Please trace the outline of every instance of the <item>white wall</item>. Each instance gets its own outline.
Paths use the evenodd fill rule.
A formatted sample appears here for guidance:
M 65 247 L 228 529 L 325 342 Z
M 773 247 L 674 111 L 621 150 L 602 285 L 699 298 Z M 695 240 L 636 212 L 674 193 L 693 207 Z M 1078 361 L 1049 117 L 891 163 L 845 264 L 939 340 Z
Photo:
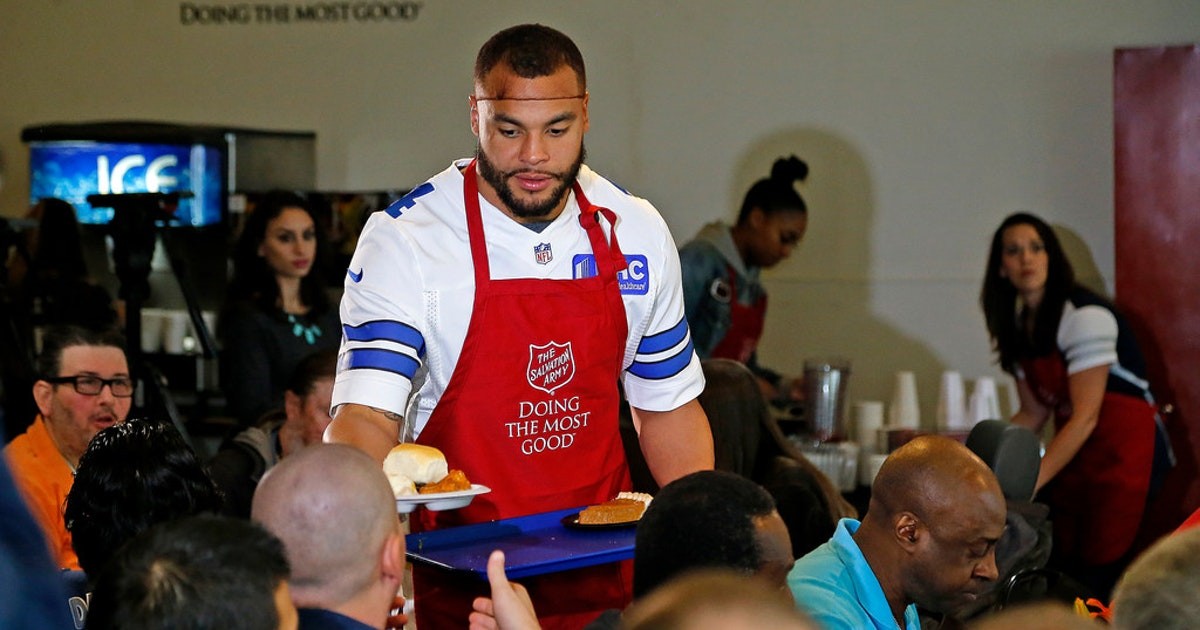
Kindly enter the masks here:
M 732 218 L 743 191 L 781 154 L 796 153 L 810 162 L 810 232 L 797 255 L 767 275 L 772 302 L 762 354 L 767 364 L 798 372 L 804 357 L 837 353 L 854 359 L 851 397 L 888 399 L 894 370 L 916 370 L 926 415 L 932 417 L 939 371 L 958 369 L 968 378 L 995 374 L 976 300 L 988 238 L 1001 217 L 1016 208 L 1033 210 L 1063 228 L 1077 264 L 1095 286 L 1113 284 L 1111 54 L 1116 47 L 1193 43 L 1200 29 L 1200 5 L 1193 0 L 1124 2 L 1095 0 L 919 1 L 860 0 L 522 1 L 421 0 L 416 20 L 374 23 L 182 25 L 181 2 L 137 0 L 0 1 L 0 157 L 4 164 L 0 215 L 18 216 L 27 206 L 26 150 L 18 138 L 23 126 L 64 121 L 139 119 L 317 131 L 319 187 L 330 189 L 377 189 L 413 186 L 474 146 L 465 111 L 474 54 L 487 35 L 516 22 L 541 21 L 573 35 L 588 60 L 593 122 L 588 144 L 591 165 L 658 205 L 681 243 L 709 219 Z M 237 2 L 195 2 L 204 6 L 237 7 Z M 283 6 L 316 6 L 312 0 L 295 0 Z

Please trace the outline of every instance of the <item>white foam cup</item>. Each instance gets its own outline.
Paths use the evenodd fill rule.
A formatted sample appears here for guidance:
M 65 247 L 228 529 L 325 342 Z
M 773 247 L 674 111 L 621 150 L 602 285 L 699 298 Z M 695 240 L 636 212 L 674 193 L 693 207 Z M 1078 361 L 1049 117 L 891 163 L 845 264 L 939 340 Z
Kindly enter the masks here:
M 143 353 L 158 353 L 162 347 L 164 323 L 164 310 L 155 308 L 141 308 L 141 321 L 140 346 Z
M 863 451 L 870 453 L 880 452 L 878 436 L 884 422 L 884 404 L 880 401 L 868 401 L 856 401 L 854 408 L 854 439 L 858 441 Z
M 163 351 L 169 354 L 183 354 L 186 348 L 185 341 L 188 337 L 190 329 L 190 319 L 187 311 L 179 310 L 167 310 L 164 315 L 163 340 Z
M 916 385 L 915 374 L 910 371 L 897 371 L 895 378 L 895 384 L 888 417 L 888 426 L 896 428 L 906 428 L 917 429 L 920 425 L 920 413 Z
M 937 429 L 962 430 L 967 428 L 965 391 L 963 379 L 960 373 L 956 371 L 945 371 L 942 375 L 940 386 L 937 413 Z

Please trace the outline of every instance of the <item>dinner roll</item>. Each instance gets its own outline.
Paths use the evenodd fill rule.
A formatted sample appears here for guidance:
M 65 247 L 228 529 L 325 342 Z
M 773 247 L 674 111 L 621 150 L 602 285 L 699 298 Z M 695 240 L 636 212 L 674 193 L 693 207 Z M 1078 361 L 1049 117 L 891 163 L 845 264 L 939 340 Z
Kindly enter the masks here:
M 383 463 L 383 470 L 390 478 L 394 476 L 402 476 L 417 484 L 423 484 L 432 483 L 440 480 L 448 474 L 448 466 L 444 454 L 438 449 L 428 446 L 409 443 L 396 445 L 389 453 Z

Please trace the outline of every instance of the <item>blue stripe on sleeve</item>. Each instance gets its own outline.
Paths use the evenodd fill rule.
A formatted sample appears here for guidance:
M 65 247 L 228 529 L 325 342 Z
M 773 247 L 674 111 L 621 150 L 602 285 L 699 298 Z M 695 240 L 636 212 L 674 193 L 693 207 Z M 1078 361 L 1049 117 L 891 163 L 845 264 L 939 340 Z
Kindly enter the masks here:
M 637 351 L 638 354 L 653 354 L 667 350 L 681 343 L 688 333 L 688 329 L 686 318 L 684 318 L 672 328 L 657 334 L 649 336 L 644 336 L 639 343 Z
M 361 342 L 382 340 L 395 342 L 413 348 L 419 357 L 423 357 L 425 353 L 425 344 L 421 333 L 411 326 L 396 321 L 386 320 L 376 320 L 363 323 L 357 326 L 343 325 L 344 333 L 348 341 L 357 341 Z
M 373 369 L 396 373 L 411 380 L 420 364 L 410 356 L 396 351 L 365 348 L 349 350 L 345 369 Z
M 680 372 L 689 365 L 694 354 L 694 345 L 690 340 L 682 351 L 669 358 L 654 362 L 640 362 L 636 361 L 629 367 L 628 371 L 637 377 L 649 380 L 660 380 L 672 377 Z

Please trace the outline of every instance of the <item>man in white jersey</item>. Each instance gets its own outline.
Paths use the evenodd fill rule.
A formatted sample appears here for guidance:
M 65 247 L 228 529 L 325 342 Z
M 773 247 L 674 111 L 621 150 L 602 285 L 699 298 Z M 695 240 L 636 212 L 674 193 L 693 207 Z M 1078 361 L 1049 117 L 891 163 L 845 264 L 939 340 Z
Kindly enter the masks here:
M 400 438 L 436 446 L 474 482 L 493 488 L 460 511 L 418 512 L 412 527 L 420 530 L 568 508 L 607 500 L 631 485 L 618 430 L 618 378 L 623 383 L 648 466 L 659 484 L 713 466 L 712 437 L 697 397 L 705 384 L 684 317 L 678 255 L 667 227 L 654 208 L 583 166 L 588 98 L 583 58 L 569 37 L 541 25 L 521 25 L 499 32 L 482 46 L 476 62 L 469 121 L 479 143 L 475 160 L 458 161 L 367 222 L 350 265 L 341 311 L 344 338 L 333 395 L 335 415 L 325 440 L 356 445 L 381 461 Z M 544 627 L 577 627 L 604 609 L 621 606 L 630 599 L 627 564 L 575 570 L 528 582 Z M 471 597 L 484 593 L 485 583 L 459 582 L 444 574 L 418 569 L 415 576 L 416 622 L 433 627 L 459 627 L 470 612 Z

